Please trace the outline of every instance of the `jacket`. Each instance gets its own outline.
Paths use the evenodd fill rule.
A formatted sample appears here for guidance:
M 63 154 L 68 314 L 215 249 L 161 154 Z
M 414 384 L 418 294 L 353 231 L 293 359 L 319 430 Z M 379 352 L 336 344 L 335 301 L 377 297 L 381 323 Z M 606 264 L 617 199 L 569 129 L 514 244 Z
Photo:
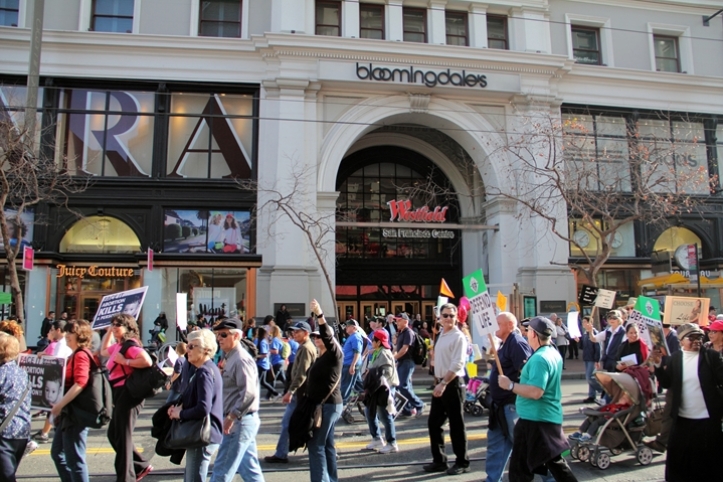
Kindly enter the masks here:
M 719 424 L 723 416 L 723 394 L 719 387 L 723 387 L 723 357 L 717 352 L 701 347 L 698 365 L 698 376 L 706 406 L 711 419 Z M 674 353 L 665 363 L 655 369 L 655 373 L 663 387 L 669 389 L 672 393 L 672 402 L 671 415 L 673 419 L 677 419 L 682 397 L 682 384 L 683 350 Z
M 589 334 L 586 332 L 582 333 L 581 341 L 583 356 L 583 361 L 588 362 L 599 362 L 601 357 L 601 353 L 600 344 L 591 339 Z M 598 332 L 593 328 L 593 335 Z
M 171 428 L 172 422 L 168 415 L 168 409 L 176 403 L 172 402 L 164 405 L 158 409 L 152 417 L 151 437 L 158 439 L 155 450 L 155 454 L 159 456 L 169 456 L 172 464 L 180 465 L 185 454 L 185 449 L 170 449 L 166 447 L 165 442 L 167 435 Z
M 607 331 L 605 334 L 605 341 L 603 344 L 601 356 L 601 362 L 605 371 L 612 372 L 616 371 L 617 358 L 616 358 L 618 350 L 622 342 L 625 335 L 625 331 L 622 327 L 613 335 L 611 331 Z
M 393 356 L 390 350 L 382 348 L 376 358 L 372 362 L 372 352 L 365 358 L 366 370 L 370 370 L 373 368 L 382 367 L 383 375 L 387 380 L 390 386 L 395 387 L 399 385 L 399 380 Z

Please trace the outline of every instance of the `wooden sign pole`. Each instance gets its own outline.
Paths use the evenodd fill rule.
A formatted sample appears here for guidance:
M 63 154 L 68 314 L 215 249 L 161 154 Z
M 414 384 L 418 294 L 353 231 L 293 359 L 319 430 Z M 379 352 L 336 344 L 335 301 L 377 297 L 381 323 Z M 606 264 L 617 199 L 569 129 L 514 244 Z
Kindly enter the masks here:
M 498 373 L 501 375 L 504 375 L 495 345 L 493 337 L 491 333 L 488 333 L 488 336 L 491 347 L 492 353 L 494 354 L 495 358 L 496 365 L 498 369 Z

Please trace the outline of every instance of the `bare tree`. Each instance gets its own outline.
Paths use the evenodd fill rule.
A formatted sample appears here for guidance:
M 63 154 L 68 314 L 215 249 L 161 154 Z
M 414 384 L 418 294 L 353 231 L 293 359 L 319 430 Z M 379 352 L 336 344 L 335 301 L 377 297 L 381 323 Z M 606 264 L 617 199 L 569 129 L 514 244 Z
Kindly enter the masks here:
M 266 186 L 255 180 L 238 180 L 239 188 L 256 194 L 257 204 L 254 216 L 257 221 L 265 213 L 268 217 L 268 236 L 279 235 L 272 232 L 274 225 L 280 221 L 287 220 L 301 232 L 313 254 L 325 280 L 334 308 L 335 317 L 337 308 L 334 283 L 326 262 L 330 251 L 334 249 L 335 241 L 335 211 L 325 214 L 319 214 L 315 201 L 316 197 L 314 170 L 309 166 L 302 167 L 298 163 L 294 163 L 287 177 L 282 180 L 277 180 L 272 186 Z
M 0 232 L 8 270 L 11 292 L 15 307 L 15 312 L 20 322 L 24 323 L 24 302 L 16 262 L 23 249 L 27 244 L 23 237 L 29 228 L 23 220 L 23 215 L 33 211 L 39 204 L 49 204 L 68 208 L 69 195 L 87 190 L 88 179 L 72 178 L 64 168 L 64 163 L 56 163 L 54 159 L 43 154 L 52 150 L 43 149 L 35 141 L 34 136 L 27 132 L 23 122 L 18 120 L 20 116 L 0 102 Z

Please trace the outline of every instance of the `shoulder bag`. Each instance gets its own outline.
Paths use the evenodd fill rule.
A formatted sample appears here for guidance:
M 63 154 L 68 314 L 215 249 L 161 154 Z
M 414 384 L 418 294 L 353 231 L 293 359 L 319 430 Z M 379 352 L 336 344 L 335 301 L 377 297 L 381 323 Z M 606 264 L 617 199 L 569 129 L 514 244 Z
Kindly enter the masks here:
M 339 377 L 334 385 L 331 390 L 323 400 L 318 404 L 315 407 L 313 415 L 313 428 L 317 429 L 321 427 L 323 419 L 322 413 L 323 406 L 326 401 L 331 395 L 338 385 L 341 379 L 341 372 Z
M 211 442 L 212 423 L 210 412 L 202 418 L 185 420 L 175 419 L 171 420 L 171 426 L 165 438 L 164 445 L 169 449 L 190 449 L 208 446 Z M 185 390 L 192 390 L 193 386 L 189 383 Z

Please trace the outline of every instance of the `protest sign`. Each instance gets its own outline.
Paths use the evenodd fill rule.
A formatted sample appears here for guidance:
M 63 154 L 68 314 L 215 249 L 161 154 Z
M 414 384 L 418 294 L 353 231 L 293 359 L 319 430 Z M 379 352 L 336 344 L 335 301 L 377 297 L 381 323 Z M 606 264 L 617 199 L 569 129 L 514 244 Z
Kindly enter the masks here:
M 639 296 L 633 309 L 628 317 L 628 321 L 636 323 L 639 333 L 640 339 L 645 342 L 649 349 L 658 348 L 665 351 L 665 353 L 669 353 L 662 328 L 662 324 L 660 321 L 660 308 L 659 303 L 656 299 L 642 296 Z
M 500 311 L 507 311 L 507 298 L 502 292 L 498 290 L 496 302 L 496 304 Z
M 186 331 L 188 322 L 187 299 L 187 293 L 176 293 L 176 324 L 177 328 L 181 331 Z
M 594 306 L 607 309 L 612 309 L 614 306 L 616 291 L 606 290 L 602 289 L 598 289 L 597 295 L 594 301 Z
M 579 317 L 579 311 L 571 311 L 573 312 L 568 312 L 567 317 L 567 326 L 569 337 L 573 339 L 581 338 L 581 334 L 578 323 Z
M 115 316 L 119 314 L 128 314 L 132 316 L 137 320 L 148 289 L 148 286 L 104 296 L 99 304 L 93 320 L 92 328 L 96 330 L 108 327 Z
M 18 366 L 27 372 L 29 381 L 31 388 L 31 409 L 45 410 L 50 409 L 53 405 L 60 401 L 64 394 L 65 372 L 65 367 L 66 359 L 61 357 L 44 356 L 21 354 L 18 358 Z
M 497 331 L 498 327 L 492 301 L 486 286 L 481 268 L 463 279 L 463 286 L 467 297 L 471 306 L 471 311 L 473 331 L 476 335 L 493 334 Z
M 580 305 L 588 306 L 593 304 L 598 293 L 598 289 L 599 288 L 587 285 L 583 285 L 578 298 Z
M 696 323 L 702 326 L 708 326 L 709 322 L 707 317 L 709 310 L 710 299 L 706 298 L 678 297 L 666 296 L 665 303 L 665 310 L 664 323 L 674 325 L 680 325 L 686 323 Z

